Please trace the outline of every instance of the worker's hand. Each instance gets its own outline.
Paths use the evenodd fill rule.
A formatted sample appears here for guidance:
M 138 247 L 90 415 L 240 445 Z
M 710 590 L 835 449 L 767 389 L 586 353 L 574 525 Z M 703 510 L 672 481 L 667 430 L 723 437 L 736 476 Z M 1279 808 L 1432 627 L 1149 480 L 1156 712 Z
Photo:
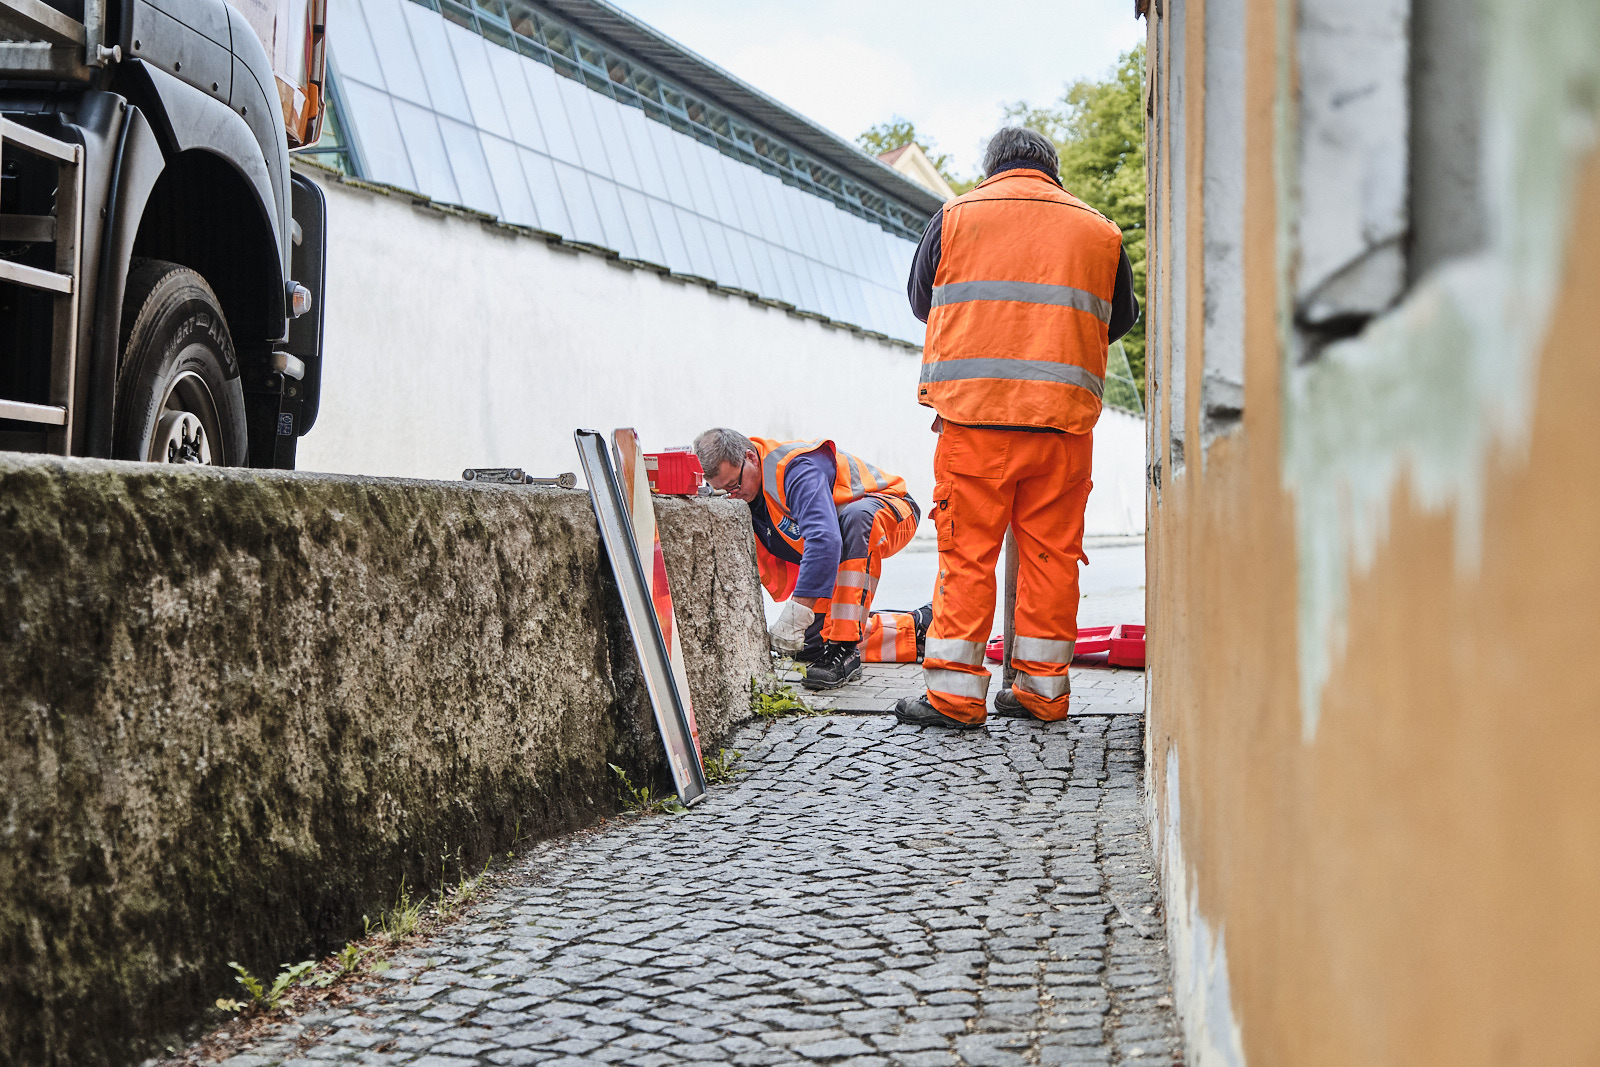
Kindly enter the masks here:
M 814 613 L 809 605 L 800 603 L 798 599 L 791 599 L 784 607 L 771 627 L 770 636 L 773 649 L 781 653 L 792 653 L 800 651 L 804 647 L 806 631 L 813 621 Z
M 814 614 L 816 604 L 819 598 L 813 597 L 791 597 L 791 603 L 797 604 L 811 610 Z

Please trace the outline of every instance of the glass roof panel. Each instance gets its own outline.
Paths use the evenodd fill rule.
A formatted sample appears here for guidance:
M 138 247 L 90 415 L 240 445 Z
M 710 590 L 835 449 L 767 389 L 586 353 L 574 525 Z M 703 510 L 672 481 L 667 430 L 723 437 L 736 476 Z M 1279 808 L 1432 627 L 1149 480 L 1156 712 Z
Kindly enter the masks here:
M 346 133 L 358 152 L 365 176 L 370 180 L 410 189 L 418 188 L 393 110 L 392 98 L 387 94 L 353 81 L 340 82 L 340 97 L 347 110 L 347 124 L 352 130 Z
M 446 35 L 448 26 L 457 32 L 464 32 L 415 4 L 406 2 L 402 7 L 427 85 L 433 108 L 442 114 L 468 123 L 472 119 L 465 93 Z
M 539 217 L 529 190 L 516 146 L 510 141 L 487 134 L 482 134 L 483 150 L 501 209 L 500 218 L 517 225 L 539 227 Z
M 438 120 L 446 151 L 460 194 L 459 203 L 479 211 L 498 216 L 501 210 L 483 152 L 479 132 L 472 127 L 441 116 Z
M 586 175 L 580 168 L 556 161 L 555 166 L 558 183 L 571 221 L 571 234 L 562 234 L 578 241 L 602 247 L 606 246 L 606 237 Z
M 395 113 L 417 183 L 417 190 L 436 200 L 450 204 L 460 203 L 461 198 L 453 177 L 434 113 L 401 100 L 394 100 Z
M 372 38 L 384 75 L 384 82 L 394 96 L 427 107 L 432 106 L 402 9 L 416 6 L 405 0 L 364 0 L 363 5 Z
M 533 65 L 533 61 L 505 49 L 491 48 L 487 50 L 492 76 L 508 121 L 510 138 L 519 144 L 540 151 L 547 151 L 540 121 L 523 70 L 524 65 Z
M 574 231 L 550 156 L 520 147 L 518 153 L 526 180 L 537 211 L 539 229 L 570 238 Z
M 488 56 L 490 50 L 509 56 L 516 55 L 504 49 L 488 45 L 483 38 L 451 24 L 447 24 L 446 33 L 461 76 L 472 120 L 478 128 L 502 137 L 511 137 L 510 127 Z
M 385 83 L 360 4 L 355 0 L 331 0 L 329 17 L 339 28 L 337 42 L 330 46 L 330 54 L 339 78 L 355 79 L 380 89 L 385 88 Z

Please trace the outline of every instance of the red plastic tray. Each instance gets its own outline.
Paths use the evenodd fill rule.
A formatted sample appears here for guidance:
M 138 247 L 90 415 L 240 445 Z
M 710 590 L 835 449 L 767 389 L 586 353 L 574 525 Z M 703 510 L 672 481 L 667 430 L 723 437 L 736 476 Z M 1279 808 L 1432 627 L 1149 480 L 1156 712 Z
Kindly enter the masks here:
M 1075 656 L 1092 655 L 1109 651 L 1111 639 L 1114 627 L 1084 627 L 1079 629 L 1074 651 Z
M 1110 635 L 1108 663 L 1113 666 L 1144 669 L 1146 663 L 1145 636 L 1145 629 L 1143 625 L 1124 624 L 1113 628 Z

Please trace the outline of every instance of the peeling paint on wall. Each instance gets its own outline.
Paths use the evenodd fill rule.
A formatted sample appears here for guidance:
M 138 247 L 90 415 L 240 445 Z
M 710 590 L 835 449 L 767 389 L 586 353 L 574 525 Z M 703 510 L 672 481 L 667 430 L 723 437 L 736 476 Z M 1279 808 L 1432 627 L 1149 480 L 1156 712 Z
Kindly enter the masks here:
M 1591 0 L 1557 0 L 1534 6 L 1515 0 L 1485 0 L 1486 81 L 1483 168 L 1488 240 L 1483 253 L 1447 262 L 1421 279 L 1393 311 L 1375 320 L 1360 336 L 1326 346 L 1316 361 L 1285 374 L 1284 479 L 1295 500 L 1298 564 L 1298 662 L 1303 737 L 1315 738 L 1323 688 L 1343 653 L 1351 575 L 1366 571 L 1386 534 L 1391 499 L 1404 475 L 1418 504 L 1433 511 L 1455 508 L 1457 565 L 1470 574 L 1479 560 L 1485 467 L 1491 448 L 1524 445 L 1532 407 L 1538 348 L 1545 334 L 1566 249 L 1566 235 L 1578 170 L 1595 144 L 1600 98 L 1600 7 Z
M 1166 801 L 1160 836 L 1162 877 L 1177 1008 L 1184 1033 L 1187 1062 L 1193 1067 L 1245 1067 L 1241 1030 L 1232 1007 L 1224 930 L 1213 930 L 1199 908 L 1198 887 L 1192 887 L 1182 841 L 1178 754 L 1175 746 L 1168 748 L 1165 779 Z

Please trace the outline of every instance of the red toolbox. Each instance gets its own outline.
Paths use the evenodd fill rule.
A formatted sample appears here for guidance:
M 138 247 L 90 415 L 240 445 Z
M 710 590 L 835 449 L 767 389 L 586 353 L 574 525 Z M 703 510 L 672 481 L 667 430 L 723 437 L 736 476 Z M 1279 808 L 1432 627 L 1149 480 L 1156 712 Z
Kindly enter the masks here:
M 1074 649 L 1074 657 L 1107 653 L 1112 648 L 1111 643 L 1116 627 L 1085 627 L 1079 629 Z M 996 636 L 986 645 L 986 658 L 992 662 L 1003 662 L 1003 636 Z
M 698 459 L 693 452 L 670 451 L 657 453 L 646 453 L 644 457 L 646 475 L 652 492 L 665 495 L 695 495 L 703 481 L 703 471 Z
M 1145 645 L 1145 629 L 1143 625 L 1125 624 L 1112 628 L 1109 641 L 1109 654 L 1108 661 L 1111 666 L 1144 669 L 1146 660 Z
M 1112 627 L 1080 627 L 1074 649 L 1074 658 L 1107 655 L 1105 665 L 1142 669 L 1145 665 L 1145 627 L 1141 625 L 1124 624 Z M 988 661 L 1003 662 L 1003 637 L 997 635 L 988 642 L 985 652 Z

